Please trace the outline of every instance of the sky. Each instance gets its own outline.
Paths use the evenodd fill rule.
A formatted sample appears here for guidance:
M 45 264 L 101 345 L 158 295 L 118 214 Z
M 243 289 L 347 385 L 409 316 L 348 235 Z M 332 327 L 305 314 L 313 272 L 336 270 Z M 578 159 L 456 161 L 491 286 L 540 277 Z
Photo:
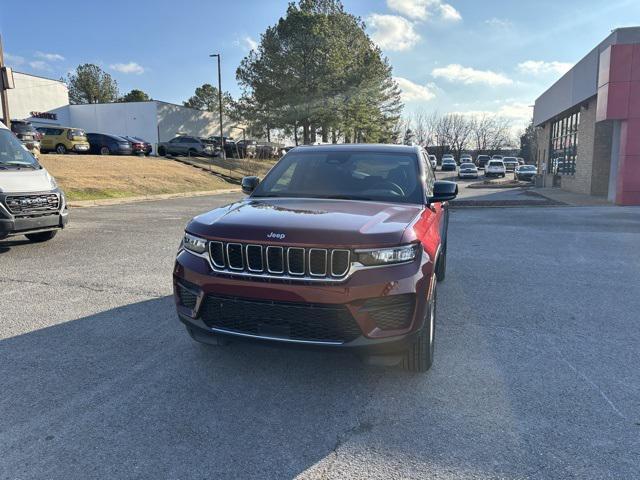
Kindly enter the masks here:
M 615 28 L 640 25 L 640 0 L 634 0 L 342 0 L 346 10 L 362 18 L 372 39 L 379 45 L 393 67 L 393 74 L 402 90 L 406 116 L 419 112 L 495 113 L 511 118 L 516 126 L 524 126 L 530 118 L 534 100 Z M 0 31 L 3 40 L 6 64 L 19 71 L 58 79 L 85 62 L 98 64 L 116 79 L 122 94 L 136 88 L 147 92 L 152 98 L 178 104 L 192 95 L 196 87 L 204 83 L 217 84 L 217 70 L 211 53 L 222 54 L 222 87 L 237 98 L 242 92 L 235 79 L 235 70 L 244 56 L 259 43 L 261 33 L 285 14 L 287 0 L 246 0 L 224 1 L 185 0 L 169 2 L 164 0 L 88 1 L 75 5 L 39 0 L 22 1 L 0 0 Z

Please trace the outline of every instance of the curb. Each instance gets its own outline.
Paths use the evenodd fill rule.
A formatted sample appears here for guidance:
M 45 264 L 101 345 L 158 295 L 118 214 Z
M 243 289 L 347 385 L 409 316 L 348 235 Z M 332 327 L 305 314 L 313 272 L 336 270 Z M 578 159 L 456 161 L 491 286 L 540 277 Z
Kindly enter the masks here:
M 206 196 L 221 195 L 231 193 L 239 193 L 240 189 L 235 188 L 231 189 L 218 190 L 210 191 L 184 192 L 169 194 L 152 195 L 118 198 L 88 200 L 68 201 L 67 204 L 73 208 L 79 208 L 114 205 L 151 201 L 180 198 Z

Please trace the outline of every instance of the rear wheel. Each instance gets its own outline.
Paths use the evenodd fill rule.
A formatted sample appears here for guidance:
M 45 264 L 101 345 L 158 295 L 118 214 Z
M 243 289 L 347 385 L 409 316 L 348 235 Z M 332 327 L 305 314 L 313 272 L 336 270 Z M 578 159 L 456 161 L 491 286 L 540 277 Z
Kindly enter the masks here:
M 36 243 L 40 242 L 44 242 L 53 239 L 57 233 L 58 232 L 54 230 L 52 231 L 42 232 L 38 233 L 28 234 L 25 235 L 29 240 Z
M 56 153 L 61 154 L 66 154 L 67 150 L 64 144 L 58 144 L 56 147 Z
M 160 146 L 158 149 L 158 155 L 163 156 L 165 156 L 167 154 L 166 149 L 164 146 Z
M 402 365 L 403 369 L 413 372 L 420 373 L 428 371 L 433 364 L 434 346 L 435 331 L 436 311 L 436 285 L 434 284 L 432 298 L 427 307 L 427 312 L 425 320 L 425 324 L 415 341 L 408 349 L 403 360 Z M 435 276 L 432 281 L 436 282 Z

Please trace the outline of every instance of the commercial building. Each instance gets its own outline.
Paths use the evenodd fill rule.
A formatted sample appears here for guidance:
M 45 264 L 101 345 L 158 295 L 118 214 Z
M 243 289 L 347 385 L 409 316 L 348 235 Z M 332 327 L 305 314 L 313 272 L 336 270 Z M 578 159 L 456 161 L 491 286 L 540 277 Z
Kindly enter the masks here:
M 69 105 L 69 96 L 67 86 L 61 81 L 39 76 L 18 72 L 14 72 L 14 80 L 15 88 L 7 90 L 7 95 L 10 115 L 12 119 L 23 119 L 35 116 L 64 106 Z M 0 118 L 4 118 L 4 113 L 0 103 Z
M 602 196 L 619 205 L 640 205 L 640 26 L 615 30 L 536 100 L 534 112 L 534 124 L 537 128 L 537 163 L 546 185 L 559 187 L 574 192 Z
M 220 135 L 219 117 L 217 113 L 208 112 L 160 101 L 70 105 L 68 90 L 63 82 L 56 80 L 22 73 L 14 72 L 15 89 L 8 90 L 9 110 L 12 120 L 29 120 L 36 126 L 63 126 L 81 128 L 88 132 L 141 137 L 153 145 L 153 153 L 156 153 L 157 144 L 171 139 L 180 134 L 204 137 Z M 227 119 L 223 125 L 223 132 L 226 137 L 241 133 Z

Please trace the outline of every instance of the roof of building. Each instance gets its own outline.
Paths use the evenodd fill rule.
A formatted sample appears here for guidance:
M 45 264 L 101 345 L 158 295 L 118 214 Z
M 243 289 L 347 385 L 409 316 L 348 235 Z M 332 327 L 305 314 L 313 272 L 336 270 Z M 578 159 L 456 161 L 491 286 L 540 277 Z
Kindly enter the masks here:
M 60 79 L 56 79 L 39 75 L 34 75 L 36 74 L 22 72 L 14 70 L 13 69 L 13 73 L 37 78 L 43 79 L 51 81 L 62 84 L 65 82 Z
M 629 44 L 640 43 L 640 27 L 628 27 L 613 30 L 610 35 L 592 50 L 539 97 L 535 100 L 534 117 L 534 125 L 539 125 L 580 104 L 597 94 L 597 89 L 600 53 L 610 46 L 617 44 Z

